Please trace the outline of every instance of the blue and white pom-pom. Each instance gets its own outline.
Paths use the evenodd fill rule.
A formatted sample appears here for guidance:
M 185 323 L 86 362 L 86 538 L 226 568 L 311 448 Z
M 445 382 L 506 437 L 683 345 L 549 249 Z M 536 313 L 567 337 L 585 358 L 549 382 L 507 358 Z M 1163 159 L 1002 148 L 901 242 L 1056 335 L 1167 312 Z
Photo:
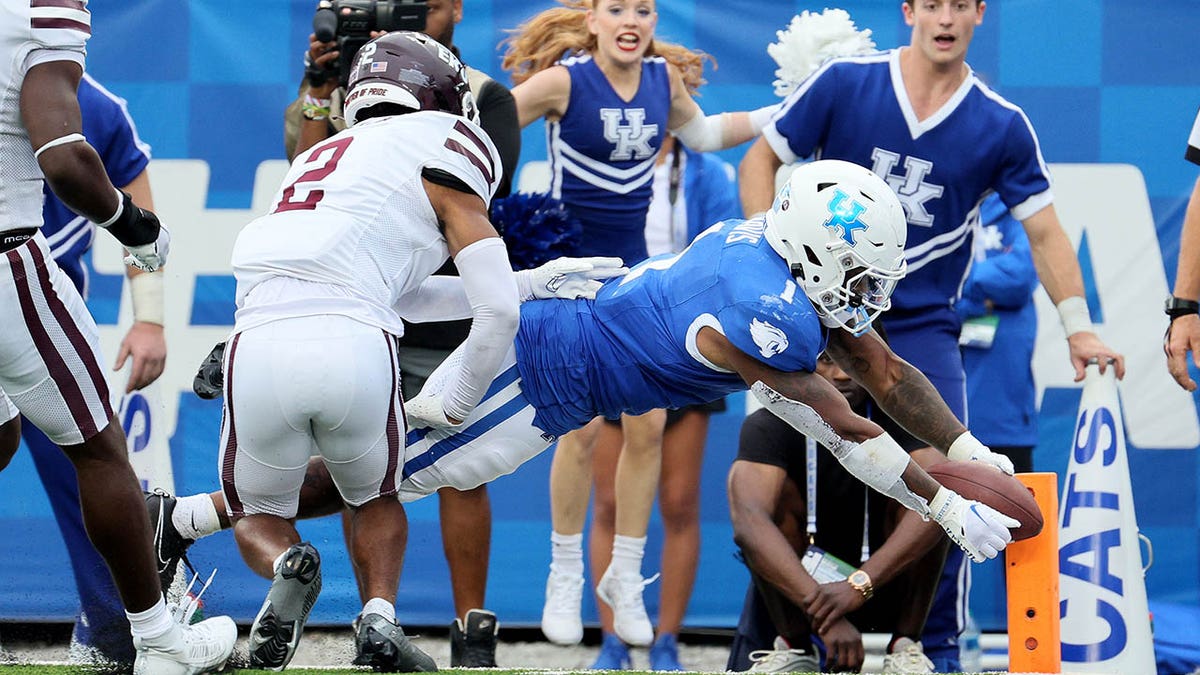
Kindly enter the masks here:
M 858 30 L 846 10 L 828 8 L 819 14 L 805 10 L 801 14 L 794 16 L 786 30 L 776 32 L 778 42 L 768 45 L 767 50 L 778 66 L 775 72 L 774 88 L 777 96 L 786 97 L 801 82 L 814 72 L 827 60 L 835 57 L 859 55 L 875 51 L 876 47 L 869 29 Z
M 491 221 L 503 239 L 507 248 L 511 265 L 514 271 L 534 268 L 559 257 L 575 255 L 582 239 L 582 226 L 578 219 L 571 215 L 563 203 L 545 193 L 514 193 L 492 202 L 490 213 Z

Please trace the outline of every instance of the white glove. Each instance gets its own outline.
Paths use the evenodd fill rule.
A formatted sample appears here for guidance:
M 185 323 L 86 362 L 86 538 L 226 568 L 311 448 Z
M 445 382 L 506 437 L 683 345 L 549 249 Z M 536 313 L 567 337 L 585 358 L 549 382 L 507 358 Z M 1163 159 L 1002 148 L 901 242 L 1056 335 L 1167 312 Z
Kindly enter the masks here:
M 436 429 L 461 427 L 462 421 L 456 423 L 449 420 L 445 413 L 441 395 L 430 396 L 419 394 L 404 404 L 405 412 L 410 428 L 432 428 Z
M 1009 457 L 992 451 L 978 440 L 968 431 L 959 436 L 952 444 L 948 450 L 947 455 L 949 459 L 957 461 L 978 461 L 994 467 L 1009 475 L 1014 475 L 1014 465 Z
M 155 242 L 138 246 L 125 247 L 129 254 L 124 259 L 125 264 L 147 272 L 154 272 L 165 264 L 169 250 L 171 237 L 167 228 L 160 226 L 158 237 Z
M 622 276 L 629 271 L 620 258 L 610 257 L 591 257 L 587 258 L 558 258 L 533 269 L 515 273 L 519 294 L 522 300 L 559 298 L 564 299 L 593 299 L 602 284 L 602 280 Z
M 931 516 L 946 532 L 948 536 L 977 563 L 995 557 L 1013 539 L 1009 528 L 1020 527 L 1020 522 L 1005 515 L 984 504 L 966 499 L 942 486 L 930 503 Z

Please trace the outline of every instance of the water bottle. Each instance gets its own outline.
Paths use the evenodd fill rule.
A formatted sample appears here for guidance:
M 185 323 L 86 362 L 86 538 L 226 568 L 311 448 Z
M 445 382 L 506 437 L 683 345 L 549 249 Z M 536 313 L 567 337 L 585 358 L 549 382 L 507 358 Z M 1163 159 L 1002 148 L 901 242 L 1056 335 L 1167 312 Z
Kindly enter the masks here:
M 959 639 L 961 669 L 963 673 L 978 673 L 982 671 L 982 651 L 980 637 L 980 632 L 972 614 L 968 610 L 965 627 Z

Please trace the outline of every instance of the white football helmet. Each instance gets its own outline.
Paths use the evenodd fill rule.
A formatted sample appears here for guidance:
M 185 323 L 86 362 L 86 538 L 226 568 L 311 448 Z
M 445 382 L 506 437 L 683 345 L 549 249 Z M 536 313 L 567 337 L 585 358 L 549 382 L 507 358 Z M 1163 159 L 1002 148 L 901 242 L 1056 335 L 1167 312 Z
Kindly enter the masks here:
M 818 160 L 797 168 L 777 195 L 771 208 L 766 214 L 765 236 L 769 244 L 788 264 L 793 275 L 813 304 L 824 325 L 833 328 L 842 327 L 856 336 L 865 333 L 876 316 L 890 307 L 890 297 L 897 283 L 907 272 L 904 252 L 907 229 L 906 217 L 899 199 L 885 181 L 864 167 L 842 160 Z

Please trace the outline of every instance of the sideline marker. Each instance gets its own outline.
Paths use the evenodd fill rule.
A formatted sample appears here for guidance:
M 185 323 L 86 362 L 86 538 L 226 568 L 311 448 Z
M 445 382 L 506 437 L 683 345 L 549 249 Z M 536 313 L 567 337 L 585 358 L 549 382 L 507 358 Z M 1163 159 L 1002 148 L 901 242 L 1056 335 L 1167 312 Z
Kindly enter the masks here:
M 1039 472 L 1035 473 L 1018 473 L 1015 477 L 1031 491 L 1041 511 L 1045 524 L 1040 534 L 1025 540 L 1012 542 L 1005 550 L 1009 652 L 1009 671 L 1016 673 L 1061 673 L 1060 619 L 1059 614 L 1058 534 L 1056 525 L 1058 512 L 1057 477 L 1055 473 Z

